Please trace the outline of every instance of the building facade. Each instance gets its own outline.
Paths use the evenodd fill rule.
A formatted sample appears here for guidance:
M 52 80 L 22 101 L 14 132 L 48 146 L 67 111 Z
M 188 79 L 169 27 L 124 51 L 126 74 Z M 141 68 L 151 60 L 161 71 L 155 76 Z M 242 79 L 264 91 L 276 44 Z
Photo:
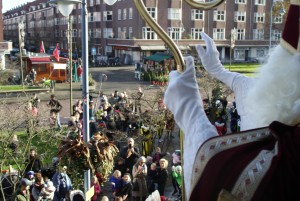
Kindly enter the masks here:
M 285 14 L 280 14 L 277 8 L 284 5 L 273 3 L 273 0 L 232 0 L 224 2 L 214 9 L 207 11 L 192 8 L 182 0 L 144 0 L 148 13 L 154 18 L 185 54 L 195 54 L 195 45 L 203 43 L 199 32 L 203 31 L 215 40 L 218 49 L 220 53 L 220 59 L 224 62 L 229 62 L 231 48 L 233 46 L 232 61 L 250 61 L 264 57 L 268 52 L 269 48 L 279 43 L 284 22 Z M 119 0 L 112 6 L 105 4 L 103 0 L 86 0 L 88 11 L 88 34 L 89 52 L 92 58 L 102 55 L 110 57 L 120 57 L 123 64 L 132 64 L 141 62 L 144 57 L 159 51 L 168 51 L 168 47 L 157 36 L 139 14 L 135 7 L 133 0 Z M 32 2 L 22 5 L 3 14 L 4 40 L 11 40 L 16 48 L 18 44 L 18 22 L 23 21 L 26 27 L 25 46 L 27 50 L 32 51 L 39 49 L 40 41 L 44 42 L 45 49 L 51 50 L 58 42 L 61 49 L 68 49 L 68 19 L 61 14 L 55 6 L 49 4 L 47 0 L 37 0 Z M 76 4 L 71 14 L 72 30 L 72 51 L 81 54 L 81 18 L 81 4 Z
M 0 42 L 4 41 L 3 40 L 3 21 L 0 21 Z M 2 0 L 0 0 L 0 9 L 2 12 L 3 7 Z M 0 14 L 0 19 L 3 19 L 3 15 L 1 11 Z

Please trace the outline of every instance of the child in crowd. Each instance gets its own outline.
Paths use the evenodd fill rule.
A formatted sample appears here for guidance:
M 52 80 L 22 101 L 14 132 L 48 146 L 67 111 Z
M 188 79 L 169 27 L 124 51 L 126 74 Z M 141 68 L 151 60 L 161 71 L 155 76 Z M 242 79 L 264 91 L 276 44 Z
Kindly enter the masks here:
M 98 176 L 93 176 L 91 182 L 91 187 L 94 187 L 94 194 L 92 198 L 91 197 L 91 201 L 96 201 L 98 197 L 99 193 L 100 195 L 101 190 L 97 177 Z
M 158 180 L 158 174 L 157 167 L 156 163 L 152 163 L 150 166 L 149 171 L 147 173 L 147 183 L 148 193 L 150 194 L 156 190 L 157 190 L 157 185 L 156 181 Z
M 42 176 L 41 173 L 35 173 L 35 183 L 33 185 L 32 193 L 32 197 L 33 197 L 35 201 L 40 200 L 41 200 L 46 197 L 50 195 L 51 194 L 46 191 L 44 181 Z
M 48 180 L 47 183 L 46 185 L 45 183 L 45 192 L 46 192 L 44 196 L 43 195 L 43 200 L 52 201 L 54 197 L 54 195 L 56 188 L 54 186 L 52 181 Z
M 182 192 L 181 194 L 182 190 L 181 192 L 182 186 L 182 169 L 181 165 L 177 165 L 176 167 L 174 166 L 172 166 L 172 174 L 171 172 L 172 177 L 176 182 L 178 189 L 178 200 L 181 200 Z
M 118 170 L 116 170 L 112 173 L 114 174 L 110 177 L 109 182 L 111 183 L 112 187 L 113 195 L 115 195 L 122 187 L 122 183 L 121 172 Z
M 132 199 L 132 188 L 131 177 L 129 173 L 125 173 L 123 177 L 123 179 L 122 183 L 123 183 L 122 187 L 115 195 L 115 200 L 119 200 L 123 201 L 121 200 L 131 201 Z
M 161 153 L 161 148 L 160 147 L 156 147 L 156 151 L 153 156 L 152 159 L 153 157 L 153 162 L 155 162 L 158 167 L 159 165 L 159 160 L 161 159 L 168 154 L 170 153 L 166 152 L 168 153 Z
M 173 154 L 172 155 L 172 166 L 177 167 L 175 166 L 181 165 L 181 151 L 179 150 L 175 150 Z M 176 178 L 175 180 L 173 176 L 172 179 L 172 183 L 174 190 L 172 194 L 173 195 L 174 195 L 180 191 L 178 190 L 180 190 L 176 181 Z

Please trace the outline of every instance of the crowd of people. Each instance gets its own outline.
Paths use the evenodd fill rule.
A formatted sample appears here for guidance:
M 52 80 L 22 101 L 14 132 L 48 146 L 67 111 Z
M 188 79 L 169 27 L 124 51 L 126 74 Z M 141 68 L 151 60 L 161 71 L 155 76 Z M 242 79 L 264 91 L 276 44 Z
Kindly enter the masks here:
M 172 155 L 171 166 L 169 167 L 169 162 L 166 158 L 171 153 L 161 153 L 160 147 L 157 147 L 155 153 L 150 156 L 142 156 L 139 151 L 139 148 L 136 146 L 133 138 L 128 138 L 126 146 L 122 147 L 115 163 L 114 169 L 108 181 L 107 185 L 111 185 L 111 191 L 109 192 L 102 192 L 103 181 L 97 174 L 92 175 L 91 185 L 94 189 L 94 194 L 91 199 L 93 201 L 99 200 L 101 191 L 102 193 L 102 198 L 111 197 L 115 200 L 138 201 L 145 201 L 148 196 L 158 190 L 160 196 L 166 198 L 165 191 L 168 179 L 172 180 L 174 191 L 171 195 L 176 196 L 176 200 L 181 200 L 182 192 L 182 178 L 181 155 L 180 150 L 175 150 Z M 44 169 L 40 158 L 35 149 L 31 149 L 26 163 L 27 165 L 19 186 L 12 196 L 12 201 L 64 201 L 74 196 L 72 181 L 68 175 L 66 166 L 59 166 L 59 159 L 55 157 L 52 161 L 51 171 Z
M 179 177 L 181 177 L 180 158 L 180 153 L 177 152 L 177 162 L 172 161 L 172 167 L 167 166 L 169 163 L 165 156 L 172 156 L 168 153 L 161 153 L 161 148 L 157 146 L 155 151 L 145 144 L 141 147 L 137 147 L 132 137 L 136 134 L 139 135 L 143 133 L 149 135 L 148 130 L 146 126 L 137 122 L 132 122 L 124 117 L 124 114 L 132 114 L 136 117 L 142 114 L 144 109 L 141 102 L 144 93 L 140 87 L 130 100 L 125 92 L 119 93 L 116 89 L 109 98 L 101 92 L 97 98 L 90 97 L 89 107 L 90 133 L 92 139 L 94 135 L 105 128 L 108 131 L 120 130 L 132 136 L 127 139 L 127 146 L 123 147 L 118 144 L 120 153 L 116 160 L 113 172 L 109 180 L 112 187 L 111 195 L 116 200 L 133 200 L 131 201 L 145 200 L 152 193 L 157 190 L 163 197 L 168 177 L 172 180 L 174 187 L 173 195 L 178 194 L 178 200 L 182 192 L 179 189 L 181 185 Z M 24 177 L 21 181 L 19 190 L 14 193 L 12 200 L 27 200 L 28 195 L 31 201 L 44 201 L 48 200 L 61 201 L 74 196 L 70 193 L 73 189 L 72 183 L 67 173 L 67 167 L 59 168 L 56 160 L 55 172 L 47 172 L 43 171 L 42 159 L 38 155 L 36 149 L 31 149 L 28 159 L 24 162 L 27 164 Z M 83 117 L 83 100 L 78 100 L 73 106 L 73 113 L 69 120 L 67 138 L 72 139 L 82 135 L 83 131 L 82 121 Z M 50 128 L 57 131 L 61 131 L 62 127 L 60 120 L 60 113 L 63 108 L 63 106 L 53 93 L 47 103 L 50 116 Z M 91 199 L 94 201 L 98 200 L 101 192 L 105 199 L 102 189 L 103 179 L 96 174 L 92 175 L 91 184 L 94 188 L 95 193 Z M 33 117 L 38 117 L 40 100 L 35 93 L 29 100 L 28 109 Z M 175 127 L 173 119 L 168 119 L 169 132 L 168 135 L 171 136 L 170 131 Z M 158 129 L 161 130 L 159 138 L 162 138 L 163 129 Z M 166 108 L 160 106 L 162 111 Z M 147 146 L 147 151 L 144 150 Z
M 136 145 L 133 138 L 128 138 L 127 145 L 121 148 L 119 157 L 116 162 L 113 173 L 109 179 L 109 181 L 112 187 L 112 193 L 116 200 L 123 199 L 121 200 L 145 201 L 148 196 L 157 190 L 161 196 L 165 196 L 165 191 L 168 178 L 172 180 L 174 190 L 172 194 L 179 200 L 181 199 L 182 174 L 180 150 L 176 150 L 172 155 L 171 168 L 169 168 L 169 162 L 165 157 L 171 153 L 161 153 L 160 147 L 157 147 L 155 152 L 150 156 L 144 156 L 140 154 L 139 149 Z

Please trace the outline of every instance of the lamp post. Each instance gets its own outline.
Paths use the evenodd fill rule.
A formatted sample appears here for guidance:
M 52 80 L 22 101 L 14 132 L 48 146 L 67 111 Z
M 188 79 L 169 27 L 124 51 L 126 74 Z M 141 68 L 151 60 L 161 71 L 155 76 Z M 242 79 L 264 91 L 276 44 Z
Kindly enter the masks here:
M 81 24 L 82 36 L 82 54 L 83 78 L 83 82 L 82 84 L 83 88 L 82 93 L 83 99 L 87 100 L 84 102 L 83 106 L 83 123 L 84 137 L 84 141 L 87 142 L 90 140 L 89 133 L 90 133 L 89 126 L 89 96 L 88 75 L 88 34 L 87 13 L 87 9 L 86 0 L 82 0 L 82 8 L 81 12 L 82 20 Z M 87 170 L 84 175 L 84 181 L 85 191 L 87 192 L 90 188 L 90 170 Z
M 233 50 L 235 46 L 236 34 L 236 29 L 235 28 L 231 30 L 231 37 L 230 52 L 230 59 L 229 72 L 231 68 L 232 54 L 232 50 Z
M 22 56 L 23 56 L 22 52 L 24 45 L 24 36 L 25 38 L 24 24 L 25 23 L 22 22 L 18 23 L 18 27 L 19 39 L 19 50 L 20 54 L 19 52 L 20 58 L 20 72 L 22 87 L 24 90 L 24 81 L 23 83 L 24 78 L 23 67 L 23 63 Z
M 68 17 L 68 29 L 67 33 L 68 43 L 69 61 L 69 73 L 70 79 L 69 77 L 70 83 L 70 115 L 72 115 L 73 105 L 73 101 L 72 90 L 73 86 L 72 81 L 73 81 L 72 76 L 73 72 L 71 71 L 73 70 L 72 63 L 72 20 L 70 15 L 73 9 L 73 5 L 77 3 L 80 3 L 80 0 L 50 0 L 49 3 L 56 4 L 57 4 L 57 7 L 60 12 L 64 17 Z

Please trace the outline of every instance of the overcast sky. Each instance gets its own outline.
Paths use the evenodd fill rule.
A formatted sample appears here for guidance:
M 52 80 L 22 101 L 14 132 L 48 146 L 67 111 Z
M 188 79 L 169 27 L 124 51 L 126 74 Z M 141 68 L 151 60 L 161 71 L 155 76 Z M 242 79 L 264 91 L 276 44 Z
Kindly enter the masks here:
M 2 0 L 3 8 L 2 7 L 2 12 L 4 13 L 9 10 L 13 8 L 21 5 L 25 3 L 35 1 L 33 0 Z

